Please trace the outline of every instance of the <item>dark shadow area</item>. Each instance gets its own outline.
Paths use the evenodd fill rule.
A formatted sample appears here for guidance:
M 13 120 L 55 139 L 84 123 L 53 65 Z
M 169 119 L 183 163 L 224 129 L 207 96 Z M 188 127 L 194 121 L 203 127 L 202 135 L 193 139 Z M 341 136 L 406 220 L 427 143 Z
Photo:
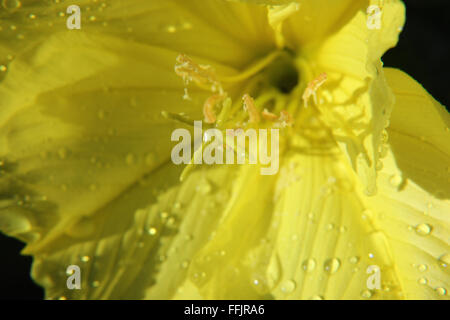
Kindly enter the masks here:
M 5 299 L 44 299 L 44 293 L 40 286 L 39 286 L 32 281 L 30 274 L 32 259 L 30 256 L 23 256 L 20 253 L 24 246 L 24 243 L 0 233 L 0 245 L 2 256 L 0 263 L 0 300 Z
M 450 46 L 448 30 L 450 30 L 450 20 L 447 15 L 450 9 L 450 1 L 446 0 L 406 0 L 406 23 L 397 46 L 386 53 L 382 59 L 386 67 L 394 67 L 402 70 L 407 73 L 420 83 L 431 95 L 449 110 L 450 100 L 449 84 L 448 80 L 450 73 L 449 65 L 450 51 Z

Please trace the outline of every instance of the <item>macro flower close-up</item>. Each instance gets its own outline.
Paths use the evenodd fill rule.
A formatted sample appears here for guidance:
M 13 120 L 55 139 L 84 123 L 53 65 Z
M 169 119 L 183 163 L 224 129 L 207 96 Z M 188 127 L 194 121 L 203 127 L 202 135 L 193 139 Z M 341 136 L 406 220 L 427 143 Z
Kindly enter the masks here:
M 45 299 L 262 300 L 450 299 L 450 113 L 409 75 L 397 68 L 383 67 L 382 56 L 396 46 L 405 23 L 407 3 L 395 0 L 5 0 L 0 1 L 0 232 L 26 243 L 22 255 L 32 256 L 31 278 L 45 290 Z

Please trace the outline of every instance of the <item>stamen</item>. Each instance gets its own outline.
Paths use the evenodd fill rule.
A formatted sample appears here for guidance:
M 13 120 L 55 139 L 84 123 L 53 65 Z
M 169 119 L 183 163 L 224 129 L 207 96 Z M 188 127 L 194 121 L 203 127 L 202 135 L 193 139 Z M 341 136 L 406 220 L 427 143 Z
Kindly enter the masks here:
M 211 96 L 205 101 L 203 109 L 203 113 L 205 118 L 205 122 L 210 124 L 215 123 L 217 118 L 215 113 L 214 108 L 217 104 L 226 98 L 226 94 L 216 94 Z
M 182 77 L 186 85 L 192 81 L 201 87 L 205 87 L 214 92 L 218 92 L 221 94 L 223 93 L 223 89 L 221 83 L 217 79 L 215 72 L 211 66 L 205 65 L 200 65 L 196 63 L 190 58 L 186 54 L 181 54 L 176 58 L 177 63 L 175 66 L 175 71 L 178 76 Z
M 322 72 L 319 76 L 310 82 L 305 90 L 303 95 L 302 98 L 304 102 L 305 108 L 308 107 L 308 101 L 311 96 L 313 96 L 314 103 L 318 106 L 317 95 L 317 90 L 324 84 L 327 79 L 327 74 Z
M 243 99 L 244 105 L 244 109 L 248 112 L 250 120 L 248 121 L 251 123 L 256 123 L 260 122 L 260 116 L 259 112 L 256 107 L 253 98 L 249 96 L 251 95 L 245 94 L 244 93 Z
M 278 116 L 277 118 L 276 114 L 270 112 L 266 109 L 264 109 L 262 113 L 263 118 L 270 121 L 274 121 L 278 119 Z

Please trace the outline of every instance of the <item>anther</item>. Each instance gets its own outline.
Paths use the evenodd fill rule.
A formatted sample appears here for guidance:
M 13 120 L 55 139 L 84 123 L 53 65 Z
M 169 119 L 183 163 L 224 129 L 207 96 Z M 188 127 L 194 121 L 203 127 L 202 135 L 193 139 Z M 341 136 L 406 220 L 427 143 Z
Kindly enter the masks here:
M 303 95 L 302 98 L 303 99 L 305 108 L 308 107 L 308 101 L 311 96 L 312 96 L 315 104 L 318 105 L 317 96 L 317 90 L 324 84 L 327 79 L 327 74 L 322 72 L 319 76 L 310 82 L 305 90 Z
M 205 120 L 203 120 L 207 123 L 211 124 L 216 122 L 217 118 L 214 109 L 215 106 L 227 97 L 223 94 L 216 94 L 211 96 L 205 101 L 203 108 L 203 112 Z
M 266 109 L 264 109 L 262 113 L 262 117 L 265 119 L 270 121 L 274 121 L 278 119 L 277 115 L 274 115 L 276 114 L 270 112 Z
M 260 115 L 255 105 L 254 100 L 250 95 L 246 94 L 244 94 L 243 99 L 244 105 L 244 109 L 248 112 L 250 120 L 248 121 L 251 123 L 256 123 L 260 122 Z
M 192 81 L 201 87 L 205 86 L 213 92 L 218 92 L 221 94 L 224 92 L 220 83 L 217 79 L 216 75 L 212 67 L 208 65 L 200 65 L 194 62 L 191 58 L 184 54 L 180 54 L 176 59 L 177 63 L 175 66 L 175 72 L 178 76 L 182 77 L 185 83 L 188 84 Z

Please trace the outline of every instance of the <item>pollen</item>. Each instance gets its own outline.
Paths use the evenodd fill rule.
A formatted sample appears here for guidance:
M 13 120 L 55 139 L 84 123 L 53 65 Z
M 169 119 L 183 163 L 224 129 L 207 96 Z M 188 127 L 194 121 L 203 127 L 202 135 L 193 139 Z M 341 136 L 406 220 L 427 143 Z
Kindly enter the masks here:
M 248 114 L 250 119 L 249 122 L 252 123 L 257 123 L 261 121 L 259 112 L 256 107 L 255 104 L 254 100 L 250 95 L 246 94 L 243 96 L 244 108 Z
M 317 96 L 317 90 L 326 82 L 327 78 L 327 74 L 325 73 L 321 73 L 320 75 L 309 83 L 304 92 L 302 98 L 303 99 L 305 108 L 308 107 L 308 101 L 312 95 L 315 104 L 318 105 Z
M 178 76 L 182 77 L 186 85 L 191 82 L 195 83 L 201 87 L 205 87 L 213 92 L 218 92 L 223 95 L 223 89 L 221 84 L 218 80 L 216 74 L 214 70 L 211 66 L 207 65 L 200 65 L 194 62 L 191 58 L 184 54 L 180 54 L 176 59 L 175 72 Z
M 215 106 L 226 98 L 226 94 L 216 94 L 211 96 L 205 101 L 203 109 L 203 113 L 205 118 L 204 122 L 211 124 L 216 122 L 217 118 L 214 109 Z

